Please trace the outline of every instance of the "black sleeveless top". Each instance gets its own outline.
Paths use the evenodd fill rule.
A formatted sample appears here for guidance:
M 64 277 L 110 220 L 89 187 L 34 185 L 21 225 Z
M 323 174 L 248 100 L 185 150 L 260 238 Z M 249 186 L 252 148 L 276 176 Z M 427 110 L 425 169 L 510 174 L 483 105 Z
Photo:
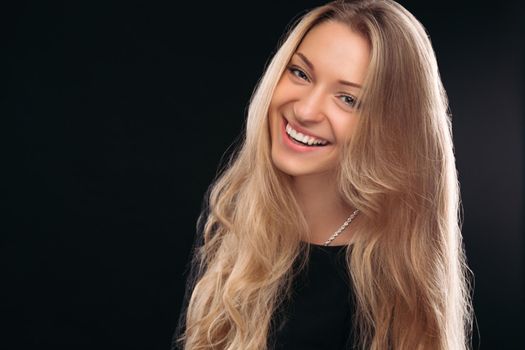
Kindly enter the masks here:
M 274 313 L 268 341 L 268 350 L 333 350 L 352 349 L 353 342 L 352 321 L 354 307 L 351 282 L 347 272 L 345 257 L 346 246 L 325 246 L 310 244 L 310 253 L 308 259 L 308 265 L 294 278 L 291 296 Z M 175 341 L 183 332 L 185 321 L 185 314 L 193 285 L 192 281 L 196 280 L 196 263 L 192 262 L 186 292 L 177 328 L 173 337 L 172 350 L 182 349 L 181 345 Z
M 310 253 L 307 267 L 294 279 L 291 297 L 279 308 L 274 316 L 273 327 L 269 337 L 268 348 L 275 350 L 291 350 L 295 349 L 308 350 L 332 350 L 351 349 L 353 341 L 352 336 L 353 300 L 351 282 L 346 268 L 345 253 L 346 246 L 325 246 L 310 244 Z

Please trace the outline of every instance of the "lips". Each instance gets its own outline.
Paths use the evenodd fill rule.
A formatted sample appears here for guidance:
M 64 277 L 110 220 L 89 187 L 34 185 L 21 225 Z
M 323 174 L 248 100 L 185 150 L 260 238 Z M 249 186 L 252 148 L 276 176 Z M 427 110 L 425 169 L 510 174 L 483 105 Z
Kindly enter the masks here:
M 329 141 L 306 130 L 296 125 L 291 124 L 286 118 L 283 118 L 285 129 L 286 134 L 294 140 L 303 144 L 311 146 L 324 146 L 330 143 Z
M 299 142 L 305 145 L 307 145 L 311 147 L 320 147 L 325 146 L 328 142 L 325 140 L 303 134 L 292 128 L 290 124 L 287 124 L 285 128 L 287 135 L 295 141 Z
M 296 140 L 286 132 L 286 127 L 289 123 L 283 116 L 280 123 L 280 138 L 283 146 L 288 150 L 298 154 L 311 154 L 328 150 L 331 143 L 327 143 L 323 145 L 309 145 L 302 142 Z M 323 139 L 319 139 L 319 140 L 327 141 Z

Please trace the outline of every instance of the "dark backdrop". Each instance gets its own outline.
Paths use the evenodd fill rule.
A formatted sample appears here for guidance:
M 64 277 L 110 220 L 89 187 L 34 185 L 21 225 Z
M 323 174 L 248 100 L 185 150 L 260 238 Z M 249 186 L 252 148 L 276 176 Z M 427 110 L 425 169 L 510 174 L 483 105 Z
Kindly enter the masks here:
M 4 138 L 4 173 L 8 179 L 2 182 L 4 224 L 0 247 L 2 336 L 1 349 L 168 349 L 184 290 L 184 271 L 203 194 L 214 177 L 224 153 L 240 133 L 250 95 L 286 24 L 304 9 L 321 4 L 317 1 L 220 3 L 199 1 L 191 4 L 111 2 L 100 5 L 88 2 L 51 5 L 41 1 L 20 1 L 3 12 L 7 23 L 2 53 L 7 59 L 7 88 L 1 99 Z M 524 14 L 517 1 L 501 1 L 485 6 L 473 1 L 401 1 L 429 30 L 450 100 L 453 117 L 455 144 L 465 212 L 464 235 L 469 263 L 475 274 L 476 344 L 482 349 L 523 349 L 523 142 L 523 32 L 519 25 Z

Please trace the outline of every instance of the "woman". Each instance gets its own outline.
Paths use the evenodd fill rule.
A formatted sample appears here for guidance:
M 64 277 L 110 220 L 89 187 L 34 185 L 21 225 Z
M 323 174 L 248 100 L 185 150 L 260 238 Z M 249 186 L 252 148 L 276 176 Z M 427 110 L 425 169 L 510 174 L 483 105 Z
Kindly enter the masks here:
M 210 188 L 208 201 L 199 218 L 199 231 L 186 298 L 174 346 L 186 349 L 339 349 L 352 347 L 366 349 L 468 349 L 472 312 L 469 281 L 461 239 L 459 190 L 446 95 L 441 83 L 434 53 L 423 26 L 403 7 L 390 0 L 334 1 L 309 11 L 292 26 L 266 70 L 250 102 L 244 141 L 227 167 Z

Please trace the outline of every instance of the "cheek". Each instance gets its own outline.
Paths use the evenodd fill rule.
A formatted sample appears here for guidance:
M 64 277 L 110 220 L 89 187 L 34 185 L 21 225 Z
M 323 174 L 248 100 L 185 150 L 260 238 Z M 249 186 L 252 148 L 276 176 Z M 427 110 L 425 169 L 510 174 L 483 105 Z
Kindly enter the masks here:
M 356 116 L 352 115 L 345 115 L 340 117 L 342 118 L 336 122 L 333 122 L 334 131 L 336 135 L 337 140 L 340 142 L 346 142 L 350 138 L 351 138 L 357 125 L 357 121 Z
M 278 127 L 279 118 L 281 114 L 283 105 L 285 104 L 285 97 L 283 93 L 286 89 L 283 89 L 282 85 L 278 85 L 274 91 L 272 98 L 269 105 L 268 111 L 268 115 L 269 125 L 272 130 L 276 130 L 276 127 Z
M 290 100 L 293 99 L 294 91 L 294 86 L 285 78 L 281 78 L 281 79 L 276 86 L 273 94 L 271 104 L 277 108 L 285 104 Z
M 277 137 L 278 131 L 279 133 L 279 128 L 280 114 L 276 105 L 274 104 L 270 104 L 267 114 L 267 126 L 269 135 L 271 140 L 272 140 Z
M 278 84 L 274 90 L 272 97 L 270 101 L 269 108 L 270 111 L 275 111 L 282 103 L 282 90 L 281 84 Z

